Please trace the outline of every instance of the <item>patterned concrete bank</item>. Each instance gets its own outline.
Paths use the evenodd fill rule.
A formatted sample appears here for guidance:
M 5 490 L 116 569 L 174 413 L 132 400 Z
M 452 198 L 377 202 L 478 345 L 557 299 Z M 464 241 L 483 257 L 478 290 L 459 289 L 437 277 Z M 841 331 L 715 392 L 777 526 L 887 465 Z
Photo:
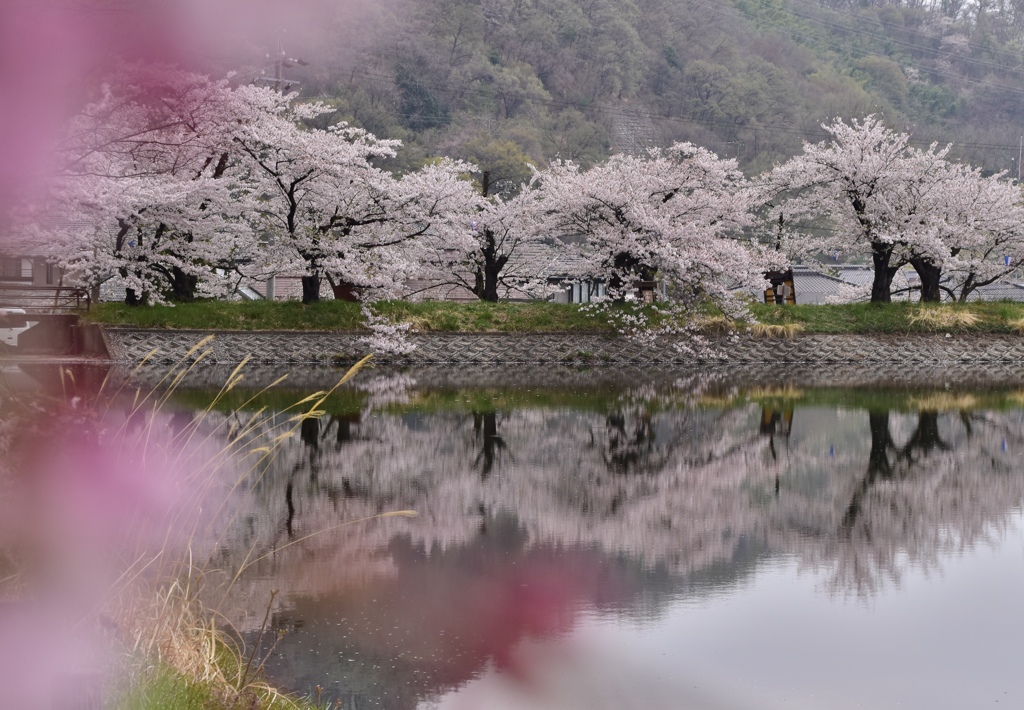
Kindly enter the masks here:
M 415 348 L 406 355 L 377 354 L 375 360 L 383 364 L 506 364 L 517 363 L 640 366 L 691 365 L 697 363 L 776 363 L 855 364 L 869 367 L 873 362 L 907 367 L 939 365 L 976 368 L 986 363 L 1024 363 L 1024 338 L 1011 336 L 931 335 L 889 336 L 840 336 L 806 335 L 792 339 L 718 338 L 701 354 L 695 354 L 687 341 L 664 339 L 652 345 L 601 335 L 527 334 L 416 334 L 409 339 Z M 341 364 L 356 361 L 369 351 L 359 334 L 320 332 L 218 332 L 104 328 L 104 339 L 112 359 L 123 364 L 136 364 L 148 356 L 153 363 L 172 363 L 180 361 L 191 348 L 208 336 L 214 336 L 204 346 L 206 363 L 234 365 L 246 357 L 256 364 Z

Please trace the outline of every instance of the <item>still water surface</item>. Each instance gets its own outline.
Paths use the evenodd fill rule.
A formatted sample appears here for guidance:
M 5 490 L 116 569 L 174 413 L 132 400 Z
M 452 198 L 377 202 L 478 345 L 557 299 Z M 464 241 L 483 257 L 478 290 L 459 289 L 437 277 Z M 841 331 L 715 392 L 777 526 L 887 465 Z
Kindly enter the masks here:
M 468 387 L 427 385 L 410 372 L 366 375 L 324 405 L 324 417 L 306 421 L 252 488 L 239 496 L 237 525 L 217 560 L 225 570 L 256 559 L 219 607 L 239 626 L 276 683 L 352 708 L 658 708 L 787 709 L 1024 707 L 1024 392 L 1018 389 L 800 389 L 686 379 L 537 386 Z M 176 406 L 198 408 L 203 392 L 181 392 Z M 301 393 L 284 392 L 262 400 L 272 410 Z M 242 427 L 260 416 L 252 406 L 232 414 Z M 412 509 L 417 517 L 372 517 Z M 258 633 L 269 603 L 269 629 Z

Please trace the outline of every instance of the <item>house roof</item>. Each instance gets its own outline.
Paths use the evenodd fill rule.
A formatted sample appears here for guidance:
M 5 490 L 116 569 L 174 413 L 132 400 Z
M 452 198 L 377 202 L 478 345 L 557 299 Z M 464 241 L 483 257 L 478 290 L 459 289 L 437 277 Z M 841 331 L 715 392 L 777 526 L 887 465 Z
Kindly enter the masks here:
M 548 243 L 541 241 L 523 241 L 516 249 L 509 261 L 508 272 L 531 278 L 551 278 L 570 277 L 584 272 L 588 262 L 573 249 L 552 242 Z
M 979 288 L 968 296 L 968 301 L 992 301 L 1001 300 L 1024 301 L 1024 284 L 1020 283 L 1000 282 L 996 282 Z
M 835 275 L 820 272 L 803 265 L 793 266 L 795 286 L 798 297 L 802 294 L 814 294 L 837 295 L 843 286 L 866 286 L 871 283 L 874 275 L 872 267 L 856 265 L 845 265 L 829 266 L 829 270 L 833 271 Z M 1024 302 L 1024 283 L 1002 281 L 980 287 L 968 297 L 968 301 L 984 301 L 1007 300 Z M 905 269 L 900 272 L 906 280 L 906 285 L 917 288 L 921 282 L 915 271 Z
M 831 294 L 837 293 L 840 287 L 851 285 L 850 283 L 836 277 L 811 270 L 806 268 L 794 267 L 793 271 L 794 283 L 797 293 L 808 292 Z

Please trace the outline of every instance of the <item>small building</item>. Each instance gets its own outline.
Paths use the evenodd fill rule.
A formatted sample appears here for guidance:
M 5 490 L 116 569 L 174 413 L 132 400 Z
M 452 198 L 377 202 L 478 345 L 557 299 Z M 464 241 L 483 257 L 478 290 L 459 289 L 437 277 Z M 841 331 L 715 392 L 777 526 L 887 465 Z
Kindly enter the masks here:
M 858 299 L 858 294 L 868 295 L 874 278 L 874 268 L 864 265 L 839 264 L 817 269 L 804 265 L 795 265 L 792 270 L 796 305 L 851 302 Z M 893 280 L 893 300 L 914 300 L 918 295 L 911 290 L 916 280 L 916 274 L 912 271 L 901 270 Z
M 32 313 L 53 313 L 83 308 L 88 309 L 90 302 L 88 294 L 82 289 L 63 287 L 63 272 L 57 265 L 43 257 L 37 256 L 24 256 L 8 252 L 0 255 L 0 307 L 24 309 Z
M 24 287 L 55 287 L 61 284 L 62 274 L 58 266 L 42 257 L 0 253 L 0 284 L 3 288 Z

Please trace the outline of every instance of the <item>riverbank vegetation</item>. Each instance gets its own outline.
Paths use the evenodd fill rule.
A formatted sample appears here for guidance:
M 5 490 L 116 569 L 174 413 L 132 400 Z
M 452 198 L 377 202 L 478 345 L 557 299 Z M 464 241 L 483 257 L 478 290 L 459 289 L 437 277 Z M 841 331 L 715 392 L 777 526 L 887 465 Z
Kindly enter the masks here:
M 996 301 L 959 304 L 923 304 L 908 302 L 882 304 L 860 303 L 787 306 L 783 307 L 759 304 L 752 306 L 751 311 L 758 320 L 766 324 L 799 324 L 802 333 L 833 334 L 889 334 L 893 335 L 921 333 L 1021 334 L 1024 303 Z
M 790 337 L 801 334 L 854 334 L 967 333 L 1014 334 L 1024 332 L 1024 303 L 1000 301 L 959 304 L 923 304 L 906 302 L 784 306 L 750 304 L 750 312 L 761 328 L 744 321 L 731 321 L 712 312 L 698 319 L 698 328 L 706 332 L 723 332 L 731 329 L 764 337 Z M 173 306 L 133 308 L 120 303 L 102 303 L 87 316 L 92 323 L 129 327 L 211 330 L 276 330 L 361 332 L 367 328 L 358 303 L 326 301 L 316 303 L 203 301 Z M 426 302 L 386 301 L 375 304 L 375 311 L 392 323 L 409 323 L 418 332 L 514 333 L 613 333 L 612 312 L 569 304 L 545 302 Z M 617 310 L 627 312 L 634 307 L 623 305 Z
M 265 680 L 264 663 L 275 643 L 259 646 L 277 593 L 256 602 L 258 641 L 248 648 L 220 604 L 246 569 L 267 554 L 255 546 L 233 563 L 216 553 L 234 525 L 238 500 L 256 486 L 281 445 L 309 421 L 324 415 L 323 403 L 366 363 L 355 364 L 331 389 L 295 397 L 268 417 L 258 413 L 239 426 L 219 408 L 222 400 L 243 380 L 240 364 L 206 406 L 183 416 L 170 401 L 176 384 L 201 356 L 208 339 L 197 344 L 167 375 L 158 391 L 121 390 L 116 384 L 77 382 L 71 370 L 60 371 L 60 382 L 46 383 L 51 389 L 25 396 L 0 377 L 0 491 L 0 573 L 0 604 L 7 615 L 0 654 L 19 653 L 19 673 L 0 673 L 9 707 L 103 707 L 115 709 L 314 710 L 327 707 L 318 699 L 299 698 L 278 690 Z M 331 530 L 357 521 L 340 521 Z M 384 517 L 411 513 L 383 512 Z
M 128 624 L 124 629 L 136 642 L 122 659 L 118 686 L 110 693 L 113 701 L 107 705 L 116 710 L 321 710 L 326 707 L 315 699 L 299 697 L 282 692 L 265 680 L 262 667 L 264 659 L 254 657 L 225 629 L 218 626 L 219 615 L 204 605 L 187 586 L 173 580 L 132 603 L 121 606 L 118 621 Z

